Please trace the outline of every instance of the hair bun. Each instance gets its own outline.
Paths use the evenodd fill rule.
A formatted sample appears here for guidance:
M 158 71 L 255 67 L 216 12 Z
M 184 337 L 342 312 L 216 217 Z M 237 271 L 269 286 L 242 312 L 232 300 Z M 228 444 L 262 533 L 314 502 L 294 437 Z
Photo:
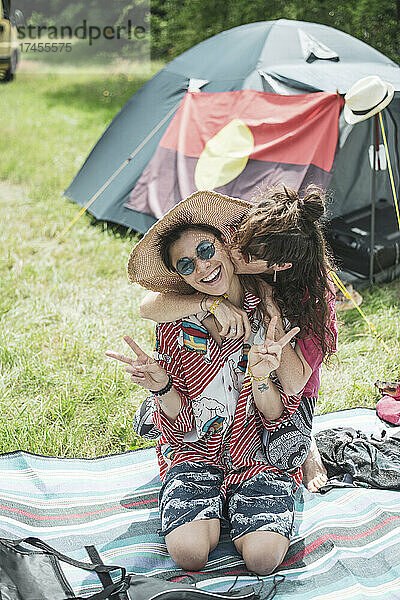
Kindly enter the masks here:
M 294 190 L 284 185 L 282 185 L 285 195 L 286 195 L 285 200 L 290 202 L 291 203 L 298 202 L 296 203 L 301 203 L 301 199 L 299 198 L 298 193 Z
M 306 193 L 303 199 L 303 204 L 302 208 L 304 217 L 310 222 L 314 222 L 321 218 L 324 214 L 325 210 L 325 199 L 324 194 L 322 190 L 316 186 L 308 186 Z

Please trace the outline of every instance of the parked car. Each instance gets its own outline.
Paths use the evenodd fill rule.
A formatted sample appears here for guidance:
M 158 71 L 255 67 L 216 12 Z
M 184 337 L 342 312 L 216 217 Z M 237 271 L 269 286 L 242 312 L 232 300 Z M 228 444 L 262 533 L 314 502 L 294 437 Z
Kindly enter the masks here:
M 5 82 L 9 82 L 13 80 L 17 67 L 19 57 L 18 46 L 18 35 L 15 15 L 11 15 L 11 0 L 0 0 L 0 81 Z

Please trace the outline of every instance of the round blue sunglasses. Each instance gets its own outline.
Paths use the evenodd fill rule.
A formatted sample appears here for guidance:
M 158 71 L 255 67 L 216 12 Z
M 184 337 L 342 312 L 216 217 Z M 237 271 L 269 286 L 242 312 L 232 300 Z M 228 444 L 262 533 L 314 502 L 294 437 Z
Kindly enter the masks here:
M 203 241 L 198 244 L 196 249 L 196 253 L 198 258 L 202 260 L 207 260 L 213 257 L 215 253 L 215 246 L 213 242 L 207 241 Z M 195 268 L 195 259 L 187 257 L 183 257 L 177 261 L 176 267 L 176 271 L 181 275 L 185 276 L 189 275 L 193 273 Z

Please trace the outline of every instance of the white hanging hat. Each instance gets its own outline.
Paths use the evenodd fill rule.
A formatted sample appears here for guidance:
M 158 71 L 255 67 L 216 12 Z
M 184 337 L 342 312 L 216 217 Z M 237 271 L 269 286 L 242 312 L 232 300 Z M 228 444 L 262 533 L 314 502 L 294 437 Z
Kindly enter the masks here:
M 347 123 L 352 124 L 358 123 L 376 114 L 388 105 L 392 99 L 394 94 L 394 85 L 383 81 L 376 75 L 363 78 L 356 82 L 345 95 L 344 117 Z

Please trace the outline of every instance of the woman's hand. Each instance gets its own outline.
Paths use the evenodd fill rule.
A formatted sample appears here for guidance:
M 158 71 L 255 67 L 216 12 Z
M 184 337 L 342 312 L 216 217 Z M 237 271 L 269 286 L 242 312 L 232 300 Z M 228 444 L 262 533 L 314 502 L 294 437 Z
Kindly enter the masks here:
M 137 356 L 136 359 L 130 358 L 118 353 L 111 351 L 106 351 L 106 356 L 116 359 L 129 365 L 125 369 L 131 376 L 132 381 L 153 392 L 162 390 L 169 383 L 169 377 L 167 373 L 154 359 L 147 355 L 131 337 L 125 335 L 123 338 Z
M 234 339 L 238 339 L 244 335 L 244 341 L 249 339 L 251 332 L 251 326 L 247 314 L 244 310 L 238 308 L 232 303 L 225 299 L 217 306 L 214 312 L 214 316 L 216 320 L 221 327 L 219 331 L 219 336 Z M 207 309 L 213 302 L 213 297 L 209 297 L 206 302 Z
M 275 341 L 275 331 L 277 320 L 277 316 L 273 316 L 269 324 L 265 341 L 263 345 L 253 345 L 250 350 L 248 356 L 248 367 L 254 377 L 268 377 L 270 373 L 278 368 L 280 364 L 283 347 L 287 345 L 293 337 L 299 333 L 300 328 L 296 327 L 291 329 L 288 333 L 284 334 L 279 340 Z
M 236 247 L 230 248 L 230 256 L 235 269 L 235 274 L 250 274 L 254 275 L 264 273 L 273 273 L 273 270 L 269 266 L 267 261 L 261 260 L 246 260 L 241 251 Z

